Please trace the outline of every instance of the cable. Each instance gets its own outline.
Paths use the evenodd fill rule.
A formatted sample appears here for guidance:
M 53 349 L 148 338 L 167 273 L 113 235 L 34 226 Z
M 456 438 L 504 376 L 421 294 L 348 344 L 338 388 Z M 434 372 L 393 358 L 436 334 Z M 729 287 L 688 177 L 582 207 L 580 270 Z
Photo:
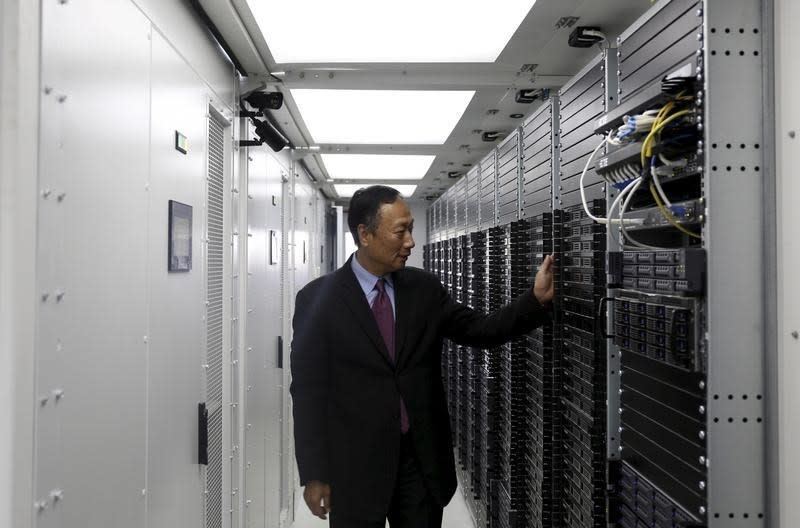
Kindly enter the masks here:
M 594 221 L 601 224 L 618 223 L 615 219 L 595 217 L 589 210 L 586 198 L 584 183 L 585 176 L 588 171 L 589 166 L 599 150 L 606 142 L 610 136 L 610 132 L 594 150 L 587 160 L 579 181 L 579 185 L 583 208 L 587 216 Z M 609 217 L 624 194 L 624 189 L 612 203 L 611 207 L 609 210 Z M 636 225 L 641 224 L 641 220 L 630 220 L 631 225 Z M 627 188 L 626 189 L 630 188 L 630 184 Z
M 701 239 L 701 235 L 694 233 L 679 223 L 674 216 L 666 207 L 657 193 L 655 185 L 651 182 L 650 187 L 651 193 L 659 208 L 662 214 L 668 221 L 673 226 L 689 236 L 699 239 Z
M 632 186 L 627 187 L 621 194 L 627 194 L 627 196 L 619 211 L 619 219 L 621 231 L 625 239 L 632 245 L 641 249 L 658 250 L 667 249 L 661 247 L 648 245 L 637 241 L 630 236 L 625 226 L 624 214 L 633 196 L 643 182 L 643 178 L 639 177 Z
M 593 151 L 587 160 L 579 180 L 579 186 L 583 207 L 586 215 L 594 221 L 600 223 L 605 223 L 606 219 L 601 219 L 593 215 L 589 210 L 586 199 L 584 184 L 585 176 L 592 161 L 601 147 L 603 147 L 611 136 L 611 132 L 609 132 L 608 136 L 603 138 L 603 139 Z
M 664 118 L 655 120 L 656 122 L 650 132 L 645 139 L 642 145 L 641 162 L 642 167 L 646 167 L 646 159 L 651 155 L 650 148 L 650 144 L 658 132 L 664 128 L 668 124 L 675 120 L 691 113 L 691 110 L 681 110 Z
M 655 156 L 651 158 L 651 176 L 660 196 L 665 203 L 667 207 L 673 206 L 666 196 L 661 186 L 660 179 L 657 173 L 655 165 Z

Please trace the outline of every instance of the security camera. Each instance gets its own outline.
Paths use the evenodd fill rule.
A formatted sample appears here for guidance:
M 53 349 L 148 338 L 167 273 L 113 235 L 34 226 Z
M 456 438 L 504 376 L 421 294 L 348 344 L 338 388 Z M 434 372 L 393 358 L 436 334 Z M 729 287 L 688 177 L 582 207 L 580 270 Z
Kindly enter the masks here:
M 289 143 L 288 139 L 267 120 L 260 120 L 254 119 L 255 128 L 255 132 L 262 144 L 266 143 L 273 151 L 278 152 L 285 148 Z
M 281 92 L 253 92 L 243 99 L 245 100 L 250 106 L 259 110 L 262 115 L 265 110 L 279 110 L 282 106 L 284 97 Z

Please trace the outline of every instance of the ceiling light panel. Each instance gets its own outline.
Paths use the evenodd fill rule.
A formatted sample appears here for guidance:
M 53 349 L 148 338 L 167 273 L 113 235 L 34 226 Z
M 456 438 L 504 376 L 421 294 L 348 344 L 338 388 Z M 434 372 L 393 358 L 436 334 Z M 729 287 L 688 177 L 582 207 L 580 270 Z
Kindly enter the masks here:
M 315 143 L 374 144 L 443 144 L 459 121 L 475 92 L 471 91 L 366 90 L 292 89 L 291 94 Z
M 369 184 L 336 184 L 333 186 L 339 197 L 344 198 L 350 198 L 359 189 L 369 186 Z M 390 187 L 394 188 L 403 196 L 407 198 L 411 196 L 416 189 L 417 185 L 391 185 Z
M 378 155 L 356 154 L 321 154 L 322 160 L 330 177 L 334 179 L 395 180 L 418 180 L 424 177 L 436 156 L 429 155 Z
M 294 0 L 290 1 L 246 0 L 277 63 L 448 62 L 494 62 L 532 7 L 536 0 L 495 0 L 488 4 L 483 0 L 405 0 L 401 3 L 370 0 Z M 302 21 L 300 26 L 286 21 Z

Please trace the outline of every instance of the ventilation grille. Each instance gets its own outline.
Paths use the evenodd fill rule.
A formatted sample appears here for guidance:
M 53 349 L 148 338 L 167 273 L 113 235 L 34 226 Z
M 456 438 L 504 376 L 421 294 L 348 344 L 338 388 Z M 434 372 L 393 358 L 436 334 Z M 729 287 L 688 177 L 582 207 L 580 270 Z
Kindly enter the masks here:
M 222 419 L 223 377 L 223 238 L 224 126 L 211 115 L 208 122 L 207 233 L 207 363 L 207 405 L 209 410 L 208 429 L 208 448 L 206 520 L 206 528 L 222 528 L 222 492 L 223 470 L 222 455 L 223 423 Z

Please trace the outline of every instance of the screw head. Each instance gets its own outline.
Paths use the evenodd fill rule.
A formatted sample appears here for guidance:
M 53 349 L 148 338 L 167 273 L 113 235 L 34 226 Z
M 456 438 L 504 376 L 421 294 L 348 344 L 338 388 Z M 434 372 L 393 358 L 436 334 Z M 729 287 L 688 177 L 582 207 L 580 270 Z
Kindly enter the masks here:
M 705 439 L 706 435 L 705 431 L 703 431 L 701 430 L 698 434 L 699 438 L 701 439 Z
M 793 139 L 796 137 L 796 132 L 794 130 L 790 130 L 788 133 L 789 137 Z

